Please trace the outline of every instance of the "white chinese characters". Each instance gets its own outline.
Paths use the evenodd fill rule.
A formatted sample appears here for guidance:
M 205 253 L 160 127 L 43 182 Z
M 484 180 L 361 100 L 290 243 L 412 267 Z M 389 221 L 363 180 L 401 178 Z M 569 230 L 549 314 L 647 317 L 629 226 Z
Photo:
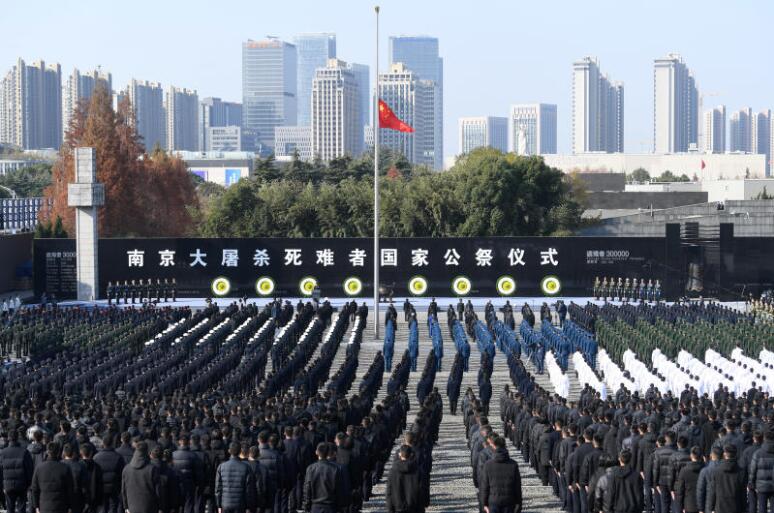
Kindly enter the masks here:
M 128 260 L 128 267 L 144 267 L 144 251 L 136 249 L 127 252 Z
M 299 266 L 302 264 L 301 253 L 301 249 L 291 248 L 287 248 L 289 249 L 285 249 L 285 255 L 284 262 L 285 266 L 293 265 L 294 266 Z
M 429 251 L 426 249 L 419 248 L 411 250 L 412 256 L 412 266 L 417 267 L 423 267 L 429 265 L 428 256 L 429 258 Z
M 316 251 L 316 256 L 317 258 L 316 263 L 321 265 L 325 267 L 332 266 L 334 265 L 334 253 L 332 249 L 325 249 Z
M 554 257 L 558 256 L 558 251 L 554 248 L 549 248 L 546 250 L 540 252 L 541 258 L 540 266 L 546 265 L 550 265 L 557 266 L 559 261 Z
M 268 250 L 264 249 L 256 249 L 253 258 L 254 266 L 261 267 L 269 266 L 270 262 L 270 258 L 268 254 Z
M 207 264 L 204 259 L 207 255 L 206 253 L 202 253 L 198 247 L 195 252 L 188 255 L 194 260 L 189 264 L 190 267 L 194 267 L 197 265 L 199 265 L 206 268 Z
M 174 258 L 176 252 L 171 250 L 166 249 L 158 252 L 160 257 L 160 266 L 164 267 L 175 266 Z
M 222 254 L 222 258 L 221 265 L 225 267 L 237 267 L 239 258 L 237 249 L 223 249 Z

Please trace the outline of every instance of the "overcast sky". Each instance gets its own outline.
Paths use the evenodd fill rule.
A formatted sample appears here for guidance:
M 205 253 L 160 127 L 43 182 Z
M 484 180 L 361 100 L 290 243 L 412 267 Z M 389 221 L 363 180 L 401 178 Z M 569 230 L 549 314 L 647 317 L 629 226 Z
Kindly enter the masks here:
M 458 152 L 457 119 L 462 116 L 506 115 L 510 103 L 546 102 L 558 104 L 559 152 L 570 151 L 571 63 L 586 54 L 598 57 L 603 72 L 625 83 L 625 150 L 631 153 L 649 149 L 652 137 L 652 60 L 669 52 L 680 52 L 695 76 L 706 108 L 723 102 L 732 111 L 747 105 L 758 111 L 774 106 L 774 43 L 774 2 L 767 0 L 702 1 L 684 0 L 611 1 L 593 0 L 534 1 L 388 0 L 381 2 L 382 66 L 386 65 L 388 35 L 419 34 L 438 36 L 445 69 L 444 81 L 445 117 L 444 152 L 447 157 Z M 136 0 L 120 3 L 113 0 L 5 0 L 0 25 L 0 71 L 10 68 L 17 58 L 61 62 L 64 76 L 75 66 L 85 71 L 99 65 L 113 73 L 114 88 L 123 87 L 131 77 L 196 89 L 201 97 L 212 96 L 241 101 L 241 41 L 273 35 L 289 40 L 299 32 L 336 32 L 339 59 L 374 65 L 374 2 L 359 0 Z

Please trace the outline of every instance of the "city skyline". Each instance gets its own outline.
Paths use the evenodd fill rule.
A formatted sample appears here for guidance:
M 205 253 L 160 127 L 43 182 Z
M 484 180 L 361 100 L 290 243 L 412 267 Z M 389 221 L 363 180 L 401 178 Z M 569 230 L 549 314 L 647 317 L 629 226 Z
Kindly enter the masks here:
M 633 7 L 624 14 L 615 15 L 612 2 L 599 2 L 600 11 L 607 14 L 588 20 L 582 27 L 576 22 L 589 8 L 566 1 L 551 11 L 550 24 L 523 24 L 520 38 L 526 41 L 540 36 L 545 27 L 561 33 L 583 33 L 583 46 L 567 45 L 562 38 L 542 43 L 536 51 L 514 52 L 508 34 L 513 17 L 545 16 L 547 9 L 536 4 L 517 7 L 506 3 L 470 14 L 439 2 L 417 4 L 398 0 L 382 7 L 381 69 L 388 69 L 388 36 L 404 34 L 426 34 L 438 38 L 444 65 L 444 157 L 457 154 L 457 121 L 461 116 L 506 115 L 510 104 L 542 102 L 558 104 L 558 152 L 571 152 L 571 63 L 584 55 L 596 55 L 615 79 L 626 83 L 625 149 L 632 153 L 652 150 L 652 120 L 653 60 L 678 51 L 697 75 L 705 106 L 723 104 L 732 112 L 748 105 L 756 112 L 768 109 L 774 102 L 768 84 L 774 83 L 774 71 L 756 63 L 766 62 L 764 33 L 766 14 L 774 12 L 774 5 L 725 5 L 719 2 L 703 3 L 701 9 L 659 2 Z M 33 16 L 44 26 L 95 24 L 92 32 L 99 45 L 90 38 L 77 37 L 61 38 L 11 25 L 4 38 L 13 43 L 0 48 L 0 68 L 9 69 L 19 56 L 30 62 L 38 59 L 61 63 L 64 76 L 74 68 L 91 69 L 100 65 L 113 74 L 113 84 L 125 84 L 135 77 L 198 90 L 200 98 L 214 96 L 229 101 L 241 101 L 241 42 L 272 34 L 288 41 L 305 32 L 331 32 L 337 34 L 337 56 L 347 61 L 373 65 L 373 6 L 351 1 L 327 6 L 291 1 L 259 8 L 226 1 L 219 4 L 225 13 L 238 5 L 241 14 L 224 27 L 206 25 L 209 36 L 200 40 L 186 38 L 186 51 L 173 54 L 174 59 L 155 57 L 155 43 L 136 37 L 136 27 L 143 26 L 143 31 L 180 30 L 170 27 L 168 21 L 178 6 L 138 2 L 154 9 L 154 17 L 141 16 L 142 8 L 130 13 L 120 26 L 109 21 L 92 0 L 86 0 L 74 9 L 46 1 L 50 8 L 13 3 L 9 7 L 9 20 Z M 724 28 L 730 18 L 747 18 L 751 29 L 745 41 L 706 39 L 707 30 Z M 206 22 L 193 18 L 183 32 L 203 30 Z M 204 1 L 186 3 L 191 12 L 208 7 Z M 444 6 L 444 24 L 433 23 L 440 7 Z M 670 5 L 670 16 L 663 16 L 665 5 Z M 122 44 L 121 39 L 132 39 L 132 45 Z M 458 37 L 464 25 L 466 37 Z M 403 16 L 408 8 L 413 16 Z

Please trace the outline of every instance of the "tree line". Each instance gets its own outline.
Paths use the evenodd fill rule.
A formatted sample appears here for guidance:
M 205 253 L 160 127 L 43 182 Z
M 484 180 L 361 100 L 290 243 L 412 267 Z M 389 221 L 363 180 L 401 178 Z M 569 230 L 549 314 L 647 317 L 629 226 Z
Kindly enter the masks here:
M 401 156 L 385 150 L 380 161 L 380 232 L 385 237 L 515 236 L 570 234 L 581 225 L 583 190 L 578 180 L 546 165 L 541 157 L 522 157 L 482 147 L 460 158 L 448 172 L 436 173 L 421 167 L 413 167 Z M 271 161 L 258 161 L 253 177 L 245 179 L 225 190 L 213 192 L 200 213 L 199 235 L 209 237 L 366 237 L 373 234 L 373 154 L 366 154 L 359 159 L 343 158 L 324 164 L 320 162 L 305 163 L 295 159 L 285 167 L 278 167 Z

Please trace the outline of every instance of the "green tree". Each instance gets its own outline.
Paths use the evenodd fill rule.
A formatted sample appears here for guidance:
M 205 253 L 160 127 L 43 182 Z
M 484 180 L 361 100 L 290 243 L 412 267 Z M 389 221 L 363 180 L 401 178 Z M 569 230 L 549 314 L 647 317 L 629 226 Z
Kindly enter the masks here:
M 650 181 L 651 177 L 648 171 L 641 167 L 631 172 L 629 175 L 630 180 L 636 182 L 645 182 Z

